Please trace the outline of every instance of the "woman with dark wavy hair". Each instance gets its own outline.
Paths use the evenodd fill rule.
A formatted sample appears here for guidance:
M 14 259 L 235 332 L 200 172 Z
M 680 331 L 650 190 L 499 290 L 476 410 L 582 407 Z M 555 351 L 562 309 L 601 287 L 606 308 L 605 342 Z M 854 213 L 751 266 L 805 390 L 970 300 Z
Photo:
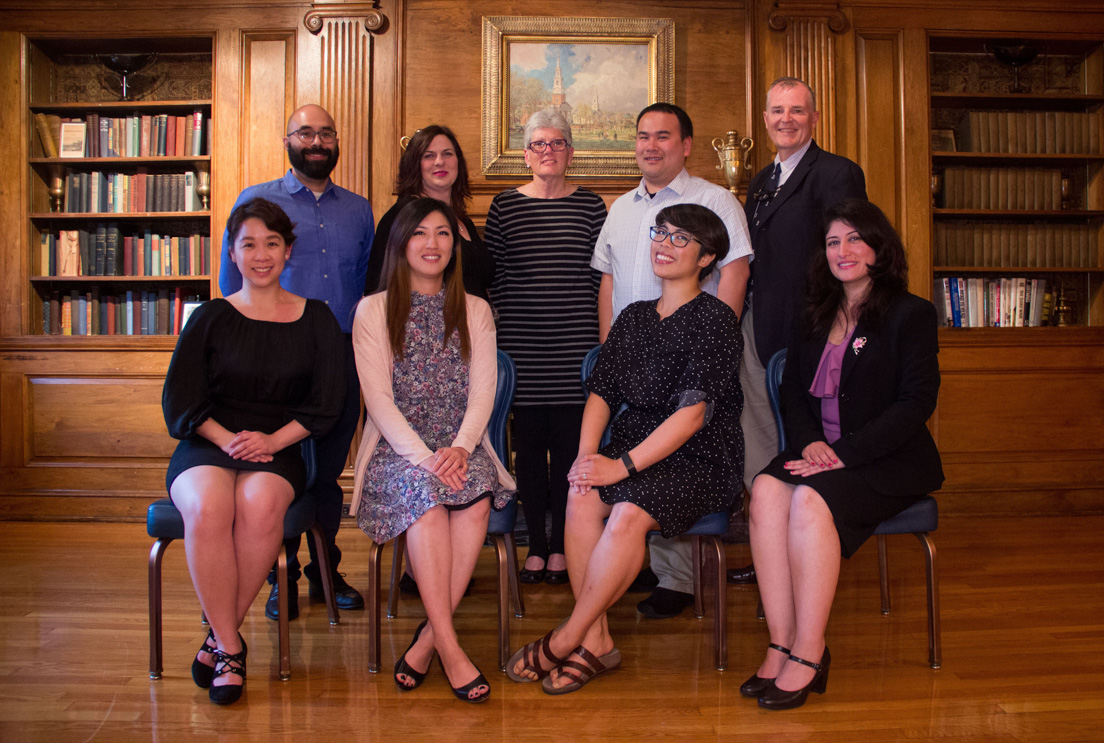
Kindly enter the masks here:
M 850 557 L 872 534 L 876 526 L 940 487 L 943 477 L 939 453 L 925 423 L 935 409 L 939 384 L 936 311 L 931 303 L 907 292 L 907 262 L 900 238 L 881 210 L 866 200 L 848 199 L 827 210 L 824 219 L 826 242 L 811 264 L 804 320 L 788 350 L 780 392 L 787 447 L 754 479 L 750 507 L 751 546 L 770 637 L 767 654 L 757 671 L 739 689 L 744 696 L 757 697 L 760 707 L 779 710 L 802 706 L 810 692 L 825 692 L 831 657 L 824 637 L 839 575 L 841 557 Z
M 488 291 L 495 274 L 494 259 L 484 245 L 475 225 L 467 215 L 467 202 L 472 196 L 466 159 L 456 137 L 448 127 L 434 124 L 419 129 L 411 138 L 401 157 L 395 187 L 398 200 L 381 218 L 376 228 L 366 276 L 365 295 L 386 289 L 380 282 L 390 232 L 397 215 L 411 200 L 423 197 L 436 199 L 449 205 L 457 216 L 459 244 L 463 260 L 462 278 L 466 292 L 490 302 Z
M 492 449 L 487 431 L 497 385 L 495 330 L 488 303 L 464 292 L 461 276 L 463 260 L 458 249 L 456 216 L 446 203 L 426 198 L 413 200 L 400 211 L 390 235 L 384 273 L 385 290 L 360 300 L 353 322 L 353 346 L 367 414 L 356 464 L 351 512 L 364 532 L 381 544 L 405 532 L 410 561 L 427 615 L 395 666 L 394 681 L 403 692 L 415 689 L 423 682 L 436 652 L 455 695 L 466 702 L 485 702 L 490 692 L 488 682 L 460 646 L 451 617 L 465 592 L 486 534 L 491 505 L 502 508 L 516 485 Z

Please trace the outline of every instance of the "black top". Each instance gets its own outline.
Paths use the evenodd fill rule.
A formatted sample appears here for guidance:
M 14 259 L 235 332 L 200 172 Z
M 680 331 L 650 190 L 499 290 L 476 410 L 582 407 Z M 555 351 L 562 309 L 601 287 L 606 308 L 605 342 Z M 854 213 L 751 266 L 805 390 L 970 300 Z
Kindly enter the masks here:
M 308 299 L 301 318 L 289 323 L 253 320 L 240 313 L 229 301 L 218 297 L 197 308 L 182 331 L 167 372 L 161 405 L 170 436 L 182 440 L 172 458 L 168 483 L 187 468 L 202 465 L 275 472 L 290 480 L 298 492 L 302 486 L 299 446 L 289 447 L 277 453 L 273 463 L 250 463 L 232 459 L 212 443 L 195 432 L 209 417 L 234 433 L 249 429 L 271 434 L 295 419 L 316 437 L 326 434 L 337 420 L 344 399 L 344 337 L 332 313 L 322 301 Z
M 613 459 L 636 446 L 679 409 L 706 402 L 705 421 L 701 429 L 671 455 L 621 482 L 601 489 L 601 499 L 608 504 L 627 500 L 641 507 L 658 521 L 665 537 L 680 534 L 705 515 L 727 510 L 742 489 L 743 439 L 739 418 L 744 401 L 737 371 L 743 343 L 736 314 L 725 303 L 703 292 L 661 321 L 656 310 L 657 300 L 632 303 L 617 318 L 587 384 L 590 392 L 601 397 L 615 413 L 624 402 L 628 407 L 613 420 L 610 443 L 600 451 Z
M 466 216 L 460 220 L 468 232 L 470 239 L 459 236 L 460 242 L 463 280 L 466 293 L 479 297 L 490 303 L 489 290 L 495 274 L 494 258 L 486 248 L 474 223 Z M 392 225 L 402 208 L 416 197 L 401 197 L 381 218 L 376 229 L 368 264 L 364 294 L 368 295 L 386 289 L 379 286 L 383 267 L 386 248 Z
M 485 231 L 486 244 L 495 261 L 496 275 L 491 291 L 497 315 L 497 346 L 508 353 L 516 364 L 518 377 L 514 405 L 583 405 L 586 399 L 580 394 L 579 369 L 585 354 L 598 343 L 597 297 L 601 274 L 590 267 L 594 246 L 607 214 L 602 197 L 581 187 L 566 197 L 551 199 L 533 198 L 511 188 L 495 196 L 489 209 Z

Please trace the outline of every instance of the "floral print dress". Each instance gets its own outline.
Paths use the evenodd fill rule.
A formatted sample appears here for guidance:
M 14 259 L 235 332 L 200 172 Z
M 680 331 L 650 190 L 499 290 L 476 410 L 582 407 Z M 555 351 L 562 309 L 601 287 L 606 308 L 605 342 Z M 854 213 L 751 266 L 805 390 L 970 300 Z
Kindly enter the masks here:
M 413 291 L 402 357 L 393 361 L 393 393 L 396 406 L 429 449 L 434 450 L 451 445 L 459 431 L 466 411 L 469 389 L 469 367 L 462 361 L 457 334 L 444 346 L 444 290 L 439 295 L 427 296 Z M 468 479 L 463 490 L 453 491 L 434 475 L 397 454 L 385 437 L 381 437 L 367 465 L 362 490 L 363 501 L 357 513 L 358 526 L 370 537 L 381 544 L 400 534 L 433 506 L 462 507 L 489 493 L 494 497 L 494 508 L 502 508 L 511 496 L 499 483 L 494 461 L 479 445 L 468 457 Z

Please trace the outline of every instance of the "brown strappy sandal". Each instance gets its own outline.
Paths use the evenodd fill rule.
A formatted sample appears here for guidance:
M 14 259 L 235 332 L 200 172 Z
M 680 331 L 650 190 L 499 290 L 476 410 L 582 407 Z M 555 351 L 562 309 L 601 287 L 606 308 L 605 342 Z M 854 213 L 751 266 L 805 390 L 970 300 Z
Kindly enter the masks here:
M 540 639 L 527 644 L 521 648 L 512 656 L 507 665 L 506 672 L 509 678 L 515 682 L 524 683 L 541 680 L 548 676 L 551 671 L 562 663 L 564 659 L 554 656 L 550 648 L 550 640 L 556 629 L 553 629 Z M 538 678 L 534 679 L 515 673 L 514 668 L 519 660 L 524 660 L 523 671 L 536 673 Z M 540 659 L 541 654 L 554 665 L 546 670 L 541 668 Z

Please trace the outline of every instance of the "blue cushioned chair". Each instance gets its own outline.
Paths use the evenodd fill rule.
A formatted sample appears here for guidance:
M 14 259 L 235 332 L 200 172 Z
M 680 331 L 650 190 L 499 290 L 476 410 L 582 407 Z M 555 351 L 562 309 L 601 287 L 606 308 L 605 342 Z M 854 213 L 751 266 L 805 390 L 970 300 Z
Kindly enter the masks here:
M 936 499 L 926 496 L 896 516 L 882 522 L 875 530 L 878 545 L 882 614 L 890 614 L 890 604 L 886 535 L 911 534 L 916 536 L 924 550 L 926 563 L 929 649 L 929 664 L 934 670 L 941 667 L 941 639 L 936 548 L 929 534 L 938 528 L 938 511 Z M 785 430 L 782 419 L 779 389 L 786 361 L 786 349 L 782 349 L 772 356 L 766 369 L 769 398 L 779 435 L 779 453 L 786 448 Z M 760 602 L 760 619 L 763 608 Z
M 163 498 L 150 505 L 147 512 L 147 533 L 156 540 L 151 550 L 149 562 L 150 679 L 159 679 L 162 675 L 162 626 L 161 565 L 164 552 L 172 541 L 184 538 L 184 520 L 169 498 Z M 290 505 L 284 519 L 284 539 L 298 536 L 310 531 L 319 557 L 325 598 L 331 625 L 340 623 L 332 584 L 329 555 L 321 528 L 316 524 L 314 498 L 304 494 Z M 279 593 L 279 622 L 280 679 L 290 679 L 290 636 L 287 605 L 288 587 L 286 549 L 279 549 L 277 564 L 277 574 Z M 307 490 L 313 485 L 315 478 L 315 453 L 314 440 L 307 438 L 300 444 L 307 471 Z
M 704 616 L 703 569 L 714 582 L 714 633 L 715 663 L 717 670 L 726 670 L 728 655 L 727 644 L 727 610 L 726 557 L 721 537 L 727 533 L 730 517 L 728 511 L 705 515 L 681 535 L 693 538 L 693 557 L 694 607 L 695 616 L 700 619 Z M 601 348 L 601 344 L 588 352 L 581 365 L 581 378 L 585 395 L 589 394 L 586 383 L 597 362 Z M 608 427 L 602 439 L 603 446 L 609 442 L 610 431 Z M 613 417 L 621 413 L 628 406 L 622 405 Z M 652 531 L 647 536 L 660 535 L 659 531 Z
M 515 495 L 501 511 L 491 511 L 488 526 L 488 535 L 493 540 L 498 566 L 498 626 L 499 668 L 504 672 L 509 656 L 509 598 L 513 599 L 516 617 L 524 617 L 524 605 L 520 585 L 515 538 L 513 534 L 517 513 L 517 499 Z M 509 460 L 506 439 L 506 425 L 516 386 L 516 369 L 512 360 L 505 352 L 497 350 L 498 378 L 493 408 L 488 427 L 492 446 L 502 462 L 509 467 Z M 369 575 L 368 610 L 370 623 L 369 660 L 369 672 L 379 672 L 381 653 L 380 618 L 380 557 L 383 546 L 371 541 L 369 552 Z M 398 583 L 403 571 L 403 557 L 405 553 L 405 532 L 393 540 L 393 557 L 388 608 L 388 618 L 398 617 Z

